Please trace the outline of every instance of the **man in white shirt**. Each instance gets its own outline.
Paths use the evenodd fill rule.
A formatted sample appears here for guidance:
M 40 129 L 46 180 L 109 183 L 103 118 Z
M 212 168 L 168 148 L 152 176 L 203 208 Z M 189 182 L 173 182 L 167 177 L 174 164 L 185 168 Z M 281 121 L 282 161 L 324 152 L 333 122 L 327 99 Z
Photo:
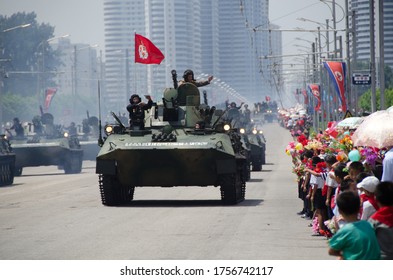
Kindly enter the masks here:
M 386 152 L 384 159 L 382 163 L 383 169 L 381 181 L 386 182 L 388 181 L 393 182 L 393 145 L 388 152 Z

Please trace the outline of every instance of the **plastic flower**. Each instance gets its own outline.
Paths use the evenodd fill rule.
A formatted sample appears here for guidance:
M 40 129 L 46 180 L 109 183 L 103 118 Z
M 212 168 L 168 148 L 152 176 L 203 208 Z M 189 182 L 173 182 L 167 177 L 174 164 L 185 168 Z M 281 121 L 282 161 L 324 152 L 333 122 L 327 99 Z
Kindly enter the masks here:
M 378 157 L 378 155 L 377 151 L 376 151 L 371 148 L 365 148 L 360 151 L 360 152 L 363 158 L 365 158 L 367 162 L 368 163 L 373 166 L 375 166 L 376 161 Z

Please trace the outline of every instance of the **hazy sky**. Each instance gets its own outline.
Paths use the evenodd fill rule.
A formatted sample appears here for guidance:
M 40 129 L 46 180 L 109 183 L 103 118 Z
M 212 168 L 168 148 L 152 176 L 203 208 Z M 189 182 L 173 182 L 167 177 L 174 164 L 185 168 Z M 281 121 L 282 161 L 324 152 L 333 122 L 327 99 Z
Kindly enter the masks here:
M 9 16 L 17 12 L 35 12 L 37 15 L 37 21 L 48 23 L 55 27 L 55 36 L 61 36 L 66 34 L 70 34 L 70 39 L 72 43 L 84 43 L 93 45 L 98 44 L 98 49 L 104 49 L 104 41 L 103 0 L 0 0 L 0 14 Z M 295 19 L 301 17 L 324 23 L 326 19 L 332 19 L 331 9 L 331 1 L 326 1 L 326 5 L 319 0 L 270 0 L 270 21 L 284 29 L 304 28 L 305 29 L 316 29 L 317 24 L 309 22 L 300 21 Z M 292 46 L 296 44 L 309 47 L 311 44 L 304 41 L 293 39 L 299 37 L 312 41 L 316 34 L 308 32 L 283 32 L 283 50 L 284 54 L 291 54 L 299 52 L 299 47 Z M 337 6 L 337 21 L 342 18 L 342 10 Z M 345 0 L 335 0 L 340 5 L 345 8 Z M 345 19 L 338 24 L 342 29 L 345 24 Z M 292 58 L 284 58 L 288 60 Z

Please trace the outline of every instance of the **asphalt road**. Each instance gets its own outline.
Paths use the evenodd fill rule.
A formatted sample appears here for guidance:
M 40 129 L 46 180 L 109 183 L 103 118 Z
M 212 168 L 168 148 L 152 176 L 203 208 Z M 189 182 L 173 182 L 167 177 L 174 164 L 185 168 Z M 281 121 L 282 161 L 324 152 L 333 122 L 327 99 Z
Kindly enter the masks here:
M 251 181 L 247 183 L 246 200 L 236 206 L 225 206 L 221 204 L 219 188 L 209 187 L 149 188 L 136 188 L 133 204 L 119 207 L 106 207 L 101 204 L 98 186 L 98 177 L 95 173 L 95 161 L 84 161 L 82 174 L 66 175 L 55 166 L 24 168 L 22 176 L 16 177 L 12 186 L 0 187 L 0 260 L 128 260 L 234 260 L 305 260 L 332 259 L 327 253 L 327 240 L 323 237 L 313 237 L 307 221 L 295 214 L 301 209 L 302 203 L 297 197 L 297 184 L 291 170 L 291 160 L 285 153 L 285 147 L 291 139 L 289 132 L 274 123 L 264 125 L 264 132 L 267 139 L 267 163 L 261 172 L 252 172 Z

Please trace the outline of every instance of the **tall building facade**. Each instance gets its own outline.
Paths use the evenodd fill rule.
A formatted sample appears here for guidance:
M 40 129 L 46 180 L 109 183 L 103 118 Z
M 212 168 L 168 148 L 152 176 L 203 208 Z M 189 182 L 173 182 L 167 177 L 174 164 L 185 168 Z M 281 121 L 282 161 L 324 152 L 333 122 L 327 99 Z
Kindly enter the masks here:
M 192 69 L 196 76 L 212 75 L 216 78 L 214 83 L 205 89 L 213 94 L 219 94 L 218 81 L 223 82 L 250 101 L 260 101 L 264 95 L 271 94 L 271 77 L 266 69 L 269 62 L 260 60 L 261 57 L 269 54 L 268 32 L 252 31 L 255 26 L 268 26 L 268 0 L 244 1 L 226 0 L 209 1 L 211 0 L 104 0 L 106 83 L 106 99 L 112 110 L 124 110 L 129 96 L 133 93 L 152 95 L 156 100 L 161 98 L 164 88 L 173 86 L 171 74 L 172 68 L 178 71 L 178 81 L 186 69 Z M 134 64 L 134 32 L 150 39 L 164 54 L 165 58 L 160 65 Z M 216 101 L 232 98 L 229 96 L 216 96 Z
M 57 74 L 54 78 L 58 93 L 64 95 L 71 95 L 77 104 L 86 99 L 97 101 L 98 83 L 97 81 L 102 79 L 102 68 L 101 66 L 102 60 L 98 59 L 95 47 L 87 44 L 72 44 L 69 38 L 62 38 L 55 44 L 53 46 L 60 54 L 61 64 L 57 69 Z M 75 105 L 69 108 L 65 108 L 64 114 L 72 115 L 75 119 L 74 120 L 81 119 L 86 116 L 86 107 L 83 111 L 77 112 Z M 90 113 L 97 114 L 96 110 Z
M 354 17 L 352 22 L 353 24 L 352 28 L 355 35 L 354 38 L 355 40 L 352 44 L 353 55 L 357 61 L 370 62 L 370 0 L 351 0 L 351 4 L 350 6 L 352 14 Z M 383 19 L 384 41 L 384 63 L 393 69 L 393 0 L 383 0 Z M 377 1 L 375 1 L 376 12 L 375 17 L 375 33 L 377 35 L 379 14 L 378 11 Z M 378 49 L 376 53 L 379 60 L 378 53 Z

